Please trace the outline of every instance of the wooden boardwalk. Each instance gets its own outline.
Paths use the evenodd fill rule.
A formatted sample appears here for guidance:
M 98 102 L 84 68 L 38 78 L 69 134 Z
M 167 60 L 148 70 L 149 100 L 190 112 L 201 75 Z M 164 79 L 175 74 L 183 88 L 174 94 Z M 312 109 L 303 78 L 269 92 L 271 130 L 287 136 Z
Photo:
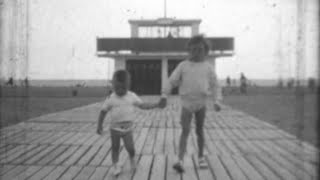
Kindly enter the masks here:
M 130 174 L 127 153 L 122 149 L 120 160 L 124 165 L 123 173 L 116 179 L 151 180 L 210 180 L 214 179 L 223 180 L 240 180 L 245 179 L 254 180 L 271 179 L 269 180 L 317 179 L 318 150 L 308 143 L 299 141 L 293 136 L 271 125 L 242 112 L 226 107 L 219 113 L 208 112 L 205 127 L 206 146 L 205 151 L 209 167 L 208 169 L 198 169 L 197 164 L 197 149 L 195 133 L 193 129 L 189 138 L 187 154 L 185 158 L 186 173 L 180 175 L 173 171 L 172 165 L 176 160 L 179 136 L 181 131 L 179 123 L 179 104 L 177 98 L 172 98 L 167 108 L 163 110 L 153 110 L 147 111 L 137 110 L 135 115 L 136 121 L 134 134 L 138 163 L 138 170 Z M 68 179 L 84 180 L 113 179 L 111 172 L 111 161 L 110 140 L 108 131 L 108 116 L 104 123 L 105 134 L 101 136 L 95 135 L 97 118 L 101 102 L 87 106 L 35 118 L 30 120 L 1 130 L 0 157 L 0 180 L 27 179 L 35 180 Z M 153 97 L 143 97 L 149 100 L 158 100 Z

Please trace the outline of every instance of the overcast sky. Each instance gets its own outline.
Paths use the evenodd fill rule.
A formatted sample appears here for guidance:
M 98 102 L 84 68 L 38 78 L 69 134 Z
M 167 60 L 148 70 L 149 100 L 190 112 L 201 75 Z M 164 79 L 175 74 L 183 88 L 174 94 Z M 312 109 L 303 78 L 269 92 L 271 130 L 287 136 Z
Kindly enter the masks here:
M 107 0 L 61 0 L 57 1 L 47 0 L 31 0 L 31 29 L 30 42 L 31 48 L 30 57 L 30 79 L 101 79 L 108 78 L 113 69 L 113 62 L 105 58 L 99 58 L 95 57 L 96 43 L 96 37 L 130 37 L 129 19 L 154 19 L 164 16 L 163 0 L 119 0 L 115 1 Z M 228 75 L 235 78 L 239 77 L 240 72 L 244 72 L 251 79 L 261 78 L 266 79 L 275 79 L 281 76 L 286 77 L 295 75 L 295 53 L 297 12 L 295 0 L 167 0 L 167 16 L 184 19 L 189 18 L 197 18 L 202 19 L 199 31 L 209 37 L 231 36 L 235 38 L 235 54 L 232 58 L 217 59 L 217 70 L 219 78 L 224 78 Z M 318 12 L 317 0 L 308 0 L 307 21 L 306 77 L 316 76 L 316 59 L 318 43 L 318 22 L 317 18 Z

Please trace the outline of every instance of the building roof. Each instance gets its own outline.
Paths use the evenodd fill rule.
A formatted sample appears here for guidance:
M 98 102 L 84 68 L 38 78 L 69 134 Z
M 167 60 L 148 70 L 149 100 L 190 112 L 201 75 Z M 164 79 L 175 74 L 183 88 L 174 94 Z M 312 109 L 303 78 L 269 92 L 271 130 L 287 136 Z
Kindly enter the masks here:
M 143 19 L 137 20 L 139 19 L 133 20 L 133 19 L 128 21 L 131 25 L 146 26 L 185 26 L 198 25 L 201 23 L 201 19 L 184 19 L 166 18 L 159 18 L 157 19 Z

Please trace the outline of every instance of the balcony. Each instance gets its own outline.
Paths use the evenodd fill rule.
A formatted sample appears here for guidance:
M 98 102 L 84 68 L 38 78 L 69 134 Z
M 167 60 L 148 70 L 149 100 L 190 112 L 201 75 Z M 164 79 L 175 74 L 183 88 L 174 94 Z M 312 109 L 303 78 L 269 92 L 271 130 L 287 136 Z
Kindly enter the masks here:
M 119 52 L 122 51 L 130 51 L 133 53 L 149 53 L 158 52 L 162 53 L 169 52 L 186 52 L 186 44 L 189 38 L 97 38 L 97 53 Z M 211 51 L 228 52 L 233 52 L 234 48 L 234 39 L 230 37 L 220 37 L 218 38 L 207 38 L 211 45 Z

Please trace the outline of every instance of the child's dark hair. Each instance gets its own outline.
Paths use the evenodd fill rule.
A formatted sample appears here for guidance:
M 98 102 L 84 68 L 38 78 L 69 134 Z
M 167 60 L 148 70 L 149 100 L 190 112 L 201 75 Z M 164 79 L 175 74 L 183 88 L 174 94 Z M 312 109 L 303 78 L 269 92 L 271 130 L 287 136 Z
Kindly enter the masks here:
M 187 47 L 188 51 L 191 45 L 192 47 L 192 45 L 202 43 L 204 46 L 206 54 L 208 54 L 210 49 L 210 44 L 204 37 L 204 35 L 200 34 L 198 35 L 196 35 L 192 37 L 191 38 L 187 43 Z
M 113 77 L 113 81 L 114 80 L 118 82 L 124 83 L 129 81 L 130 79 L 130 75 L 128 71 L 124 70 L 118 70 L 114 73 Z

